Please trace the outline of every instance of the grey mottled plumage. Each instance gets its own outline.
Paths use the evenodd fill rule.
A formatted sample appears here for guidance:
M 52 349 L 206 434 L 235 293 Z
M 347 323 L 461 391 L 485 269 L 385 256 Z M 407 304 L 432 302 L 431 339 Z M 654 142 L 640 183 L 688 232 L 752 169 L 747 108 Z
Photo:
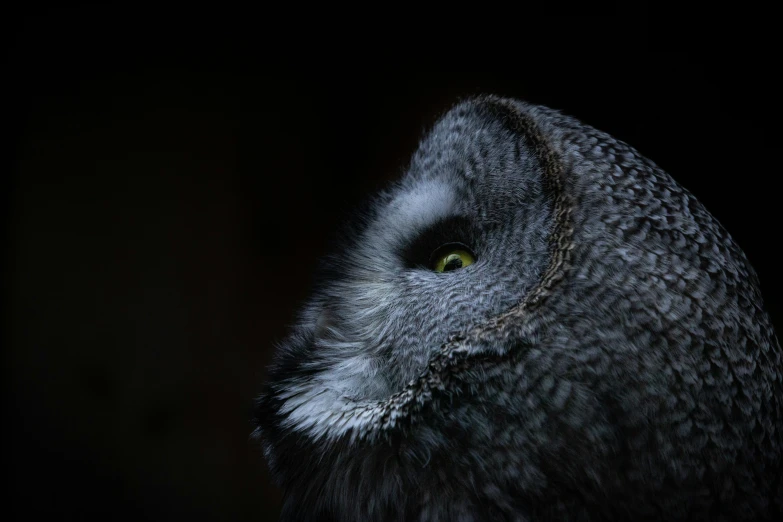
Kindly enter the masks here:
M 323 283 L 304 308 L 294 331 L 280 348 L 257 409 L 257 431 L 271 470 L 285 493 L 284 520 L 773 520 L 782 513 L 783 367 L 779 345 L 762 304 L 757 279 L 742 251 L 698 201 L 655 165 L 626 144 L 555 111 L 507 99 L 484 97 L 461 103 L 446 114 L 422 142 L 402 180 L 377 197 L 352 228 L 349 237 L 324 266 Z M 438 274 L 429 267 L 429 254 L 443 243 L 466 244 L 475 254 L 475 264 Z

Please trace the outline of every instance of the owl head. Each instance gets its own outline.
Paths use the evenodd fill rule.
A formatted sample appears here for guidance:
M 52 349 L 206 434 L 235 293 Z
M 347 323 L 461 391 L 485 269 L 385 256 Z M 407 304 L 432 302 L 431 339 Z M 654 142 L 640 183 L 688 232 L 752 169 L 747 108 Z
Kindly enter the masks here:
M 255 435 L 262 441 L 270 468 L 286 495 L 284 518 L 354 520 L 387 519 L 440 520 L 622 518 L 684 519 L 723 512 L 728 518 L 770 516 L 779 507 L 783 389 L 781 352 L 763 307 L 756 277 L 741 250 L 699 202 L 653 163 L 622 142 L 553 110 L 492 96 L 463 101 L 445 114 L 424 138 L 401 179 L 376 196 L 348 224 L 341 243 L 324 259 L 317 288 L 304 306 L 289 337 L 281 344 L 257 407 Z

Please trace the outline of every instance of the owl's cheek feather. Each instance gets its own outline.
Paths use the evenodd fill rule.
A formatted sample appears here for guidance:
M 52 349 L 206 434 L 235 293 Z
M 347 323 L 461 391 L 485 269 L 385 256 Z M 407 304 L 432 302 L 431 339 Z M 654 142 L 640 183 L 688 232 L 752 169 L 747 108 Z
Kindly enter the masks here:
M 319 314 L 313 326 L 312 334 L 315 339 L 326 338 L 332 327 L 332 313 L 327 309 L 323 309 Z

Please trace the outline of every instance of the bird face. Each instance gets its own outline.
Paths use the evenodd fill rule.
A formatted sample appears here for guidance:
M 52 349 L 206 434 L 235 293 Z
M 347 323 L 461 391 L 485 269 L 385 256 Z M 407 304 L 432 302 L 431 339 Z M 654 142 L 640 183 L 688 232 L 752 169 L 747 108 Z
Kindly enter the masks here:
M 284 353 L 294 354 L 304 373 L 294 385 L 299 394 L 291 396 L 290 413 L 308 424 L 317 416 L 314 406 L 326 397 L 347 396 L 354 400 L 382 400 L 422 373 L 433 353 L 452 336 L 459 335 L 518 304 L 539 279 L 549 260 L 552 199 L 544 186 L 541 167 L 522 135 L 513 132 L 504 121 L 480 106 L 467 104 L 442 119 L 419 149 L 404 177 L 372 201 L 365 211 L 355 217 L 347 237 L 325 261 L 318 291 L 306 306 L 296 329 L 283 348 Z

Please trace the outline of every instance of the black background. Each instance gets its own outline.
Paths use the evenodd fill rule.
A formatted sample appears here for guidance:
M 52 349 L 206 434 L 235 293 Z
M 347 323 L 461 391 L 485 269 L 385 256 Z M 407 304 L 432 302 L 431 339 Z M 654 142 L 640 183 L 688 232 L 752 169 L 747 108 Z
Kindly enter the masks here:
M 6 181 L 5 317 L 3 361 L 5 510 L 24 517 L 55 513 L 59 519 L 108 519 L 272 520 L 279 510 L 280 494 L 272 487 L 259 451 L 248 439 L 252 404 L 273 351 L 310 286 L 310 273 L 338 224 L 355 204 L 401 172 L 424 130 L 458 98 L 485 92 L 513 96 L 558 108 L 635 146 L 696 195 L 730 231 L 758 271 L 766 303 L 780 332 L 782 284 L 776 256 L 779 245 L 779 145 L 773 142 L 773 99 L 780 89 L 773 75 L 780 65 L 763 14 L 663 27 L 643 10 L 606 10 L 572 19 L 505 14 L 516 27 L 479 34 L 467 27 L 484 26 L 468 11 L 458 21 L 420 28 L 416 41 L 399 25 L 382 32 L 378 15 L 347 30 L 316 16 L 313 26 L 269 12 L 146 12 L 92 7 L 29 12 L 6 18 L 5 103 L 9 167 Z

